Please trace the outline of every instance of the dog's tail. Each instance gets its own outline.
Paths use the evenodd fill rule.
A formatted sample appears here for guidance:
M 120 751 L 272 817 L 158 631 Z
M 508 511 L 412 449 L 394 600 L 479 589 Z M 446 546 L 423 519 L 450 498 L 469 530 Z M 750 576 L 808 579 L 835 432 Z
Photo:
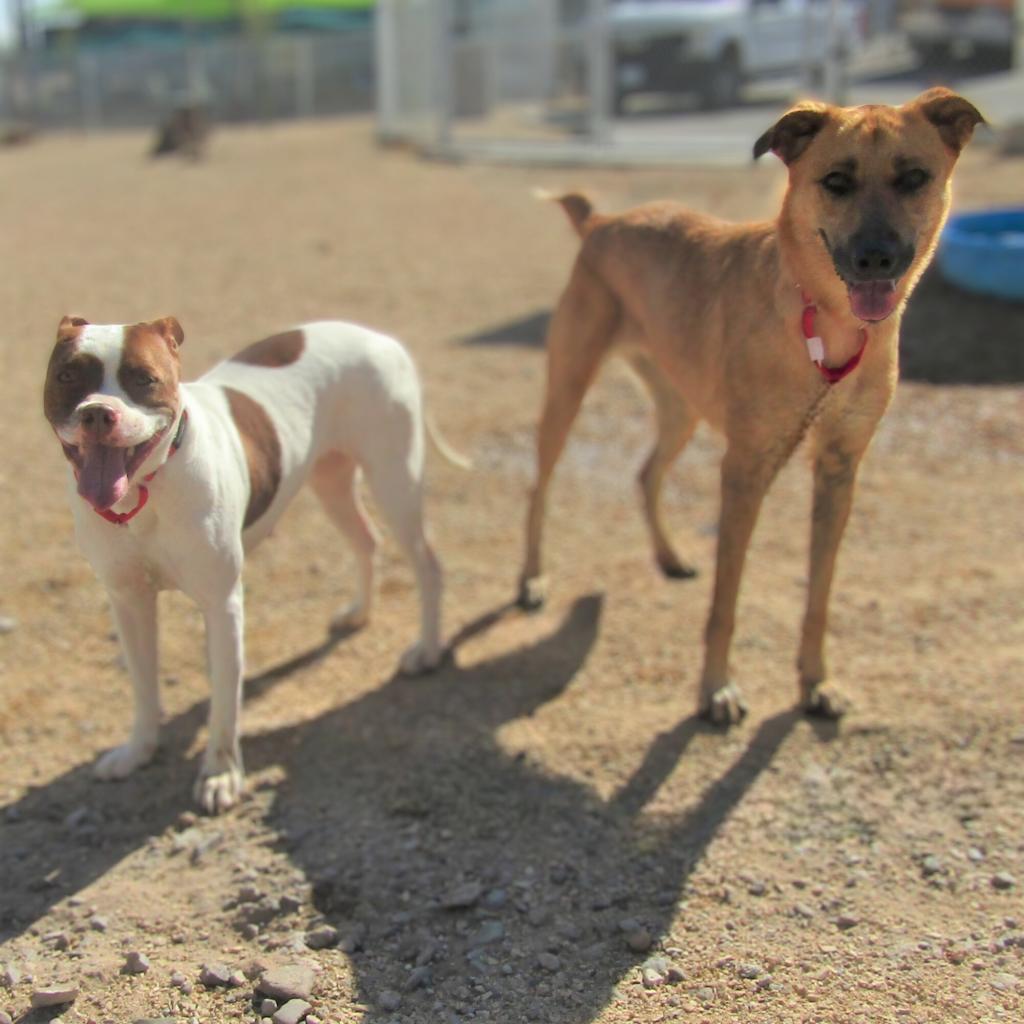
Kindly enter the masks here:
M 468 471 L 473 469 L 473 463 L 469 458 L 456 451 L 447 441 L 436 425 L 430 413 L 428 409 L 424 413 L 424 423 L 427 436 L 439 454 L 448 462 L 455 467 Z
M 574 192 L 558 195 L 547 190 L 538 188 L 533 191 L 533 196 L 539 200 L 558 202 L 563 208 L 575 231 L 581 238 L 584 236 L 587 223 L 594 212 L 594 206 L 590 199 L 582 193 Z

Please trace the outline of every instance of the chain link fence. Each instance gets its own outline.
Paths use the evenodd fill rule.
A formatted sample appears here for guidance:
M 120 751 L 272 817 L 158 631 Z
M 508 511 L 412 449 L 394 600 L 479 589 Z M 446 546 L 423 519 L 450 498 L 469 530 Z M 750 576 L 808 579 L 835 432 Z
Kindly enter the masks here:
M 27 123 L 42 129 L 83 127 L 88 130 L 150 126 L 182 103 L 205 105 L 214 121 L 235 122 L 371 111 L 374 92 L 373 31 L 363 30 L 343 33 L 294 33 L 206 40 L 180 45 L 142 45 L 81 49 L 32 50 L 0 57 L 0 121 Z

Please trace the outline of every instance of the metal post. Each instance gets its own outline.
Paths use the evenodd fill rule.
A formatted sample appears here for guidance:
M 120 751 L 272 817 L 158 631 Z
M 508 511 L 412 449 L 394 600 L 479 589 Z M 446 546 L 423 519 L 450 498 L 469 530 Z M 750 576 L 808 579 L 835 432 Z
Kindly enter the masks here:
M 607 142 L 610 132 L 611 88 L 611 43 L 608 14 L 608 0 L 589 0 L 587 24 L 587 75 L 589 107 L 589 134 L 592 140 L 599 143 Z
M 434 73 L 435 92 L 438 115 L 437 134 L 437 145 L 443 151 L 451 147 L 454 116 L 454 8 L 452 0 L 436 0 L 435 5 L 437 30 L 436 35 L 436 53 Z
M 296 37 L 293 51 L 296 113 L 300 118 L 313 116 L 315 104 L 315 90 L 314 43 L 311 37 Z
M 398 57 L 398 16 L 397 5 L 401 0 L 377 0 L 374 16 L 375 73 L 376 115 L 378 137 L 384 140 L 396 138 L 399 131 L 399 76 L 401 72 Z

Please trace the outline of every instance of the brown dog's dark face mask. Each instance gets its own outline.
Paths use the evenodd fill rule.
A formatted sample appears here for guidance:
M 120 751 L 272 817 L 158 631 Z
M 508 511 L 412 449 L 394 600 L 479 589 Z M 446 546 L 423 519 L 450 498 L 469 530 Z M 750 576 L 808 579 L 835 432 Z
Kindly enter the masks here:
M 936 88 L 899 108 L 884 106 L 840 108 L 818 103 L 804 103 L 787 113 L 755 143 L 754 157 L 773 150 L 789 167 L 790 182 L 780 222 L 800 250 L 800 260 L 810 262 L 815 280 L 823 280 L 822 268 L 829 266 L 845 287 L 851 313 L 868 322 L 886 319 L 904 300 L 930 258 L 950 205 L 949 181 L 959 153 L 983 118 L 971 103 L 946 89 Z

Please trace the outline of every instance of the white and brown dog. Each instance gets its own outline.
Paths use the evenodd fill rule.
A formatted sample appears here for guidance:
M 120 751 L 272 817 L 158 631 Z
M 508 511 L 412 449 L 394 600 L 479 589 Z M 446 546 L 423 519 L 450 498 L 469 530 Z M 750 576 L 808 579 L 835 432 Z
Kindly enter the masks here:
M 134 726 L 128 742 L 102 756 L 95 769 L 100 778 L 122 778 L 150 759 L 158 746 L 159 720 L 156 592 L 176 588 L 194 599 L 204 614 L 212 694 L 208 744 L 196 788 L 197 801 L 211 813 L 234 805 L 244 784 L 238 725 L 243 673 L 243 553 L 269 534 L 290 500 L 307 478 L 332 519 L 354 547 L 358 567 L 355 601 L 332 621 L 333 629 L 352 629 L 366 624 L 371 609 L 376 536 L 360 502 L 358 480 L 363 469 L 381 512 L 414 567 L 420 591 L 422 623 L 419 641 L 401 657 L 401 670 L 412 673 L 433 669 L 441 658 L 440 627 L 441 568 L 423 529 L 424 421 L 420 383 L 411 357 L 396 340 L 343 322 L 314 322 L 258 342 L 191 383 L 180 382 L 179 352 L 184 333 L 174 317 L 132 325 L 93 325 L 80 318 L 62 319 L 46 377 L 43 407 L 70 464 L 71 501 L 78 543 L 108 591 L 135 694 Z M 443 454 L 458 461 L 434 436 Z

